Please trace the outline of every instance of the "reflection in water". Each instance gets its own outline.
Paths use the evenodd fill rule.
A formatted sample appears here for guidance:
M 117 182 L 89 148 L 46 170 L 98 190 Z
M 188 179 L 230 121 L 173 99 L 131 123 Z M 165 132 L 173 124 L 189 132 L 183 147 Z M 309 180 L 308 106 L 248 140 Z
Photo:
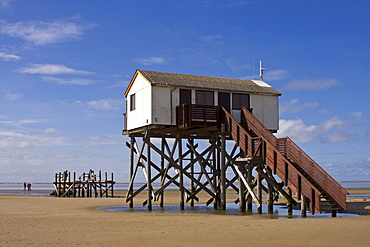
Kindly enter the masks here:
M 209 214 L 220 215 L 243 216 L 258 216 L 257 205 L 253 204 L 252 211 L 240 212 L 238 204 L 231 203 L 227 203 L 227 210 L 214 209 L 214 206 L 196 205 L 193 208 L 189 205 L 185 205 L 185 210 L 180 210 L 180 205 L 167 205 L 162 208 L 157 205 L 153 205 L 152 213 L 167 213 L 190 214 Z M 276 219 L 301 218 L 301 210 L 293 210 L 293 214 L 289 216 L 287 207 L 284 205 L 274 205 L 274 209 L 273 214 L 263 213 L 262 216 L 264 217 Z M 109 211 L 110 212 L 135 213 L 148 213 L 147 207 L 141 206 L 134 206 L 134 208 L 130 208 L 127 206 L 118 206 L 114 207 L 101 207 L 97 209 Z M 307 218 L 327 218 L 331 217 L 331 213 L 327 213 L 311 215 L 311 214 L 307 212 Z M 355 214 L 342 213 L 338 213 L 336 217 L 349 217 L 360 216 Z M 262 212 L 267 212 L 267 204 L 263 204 Z

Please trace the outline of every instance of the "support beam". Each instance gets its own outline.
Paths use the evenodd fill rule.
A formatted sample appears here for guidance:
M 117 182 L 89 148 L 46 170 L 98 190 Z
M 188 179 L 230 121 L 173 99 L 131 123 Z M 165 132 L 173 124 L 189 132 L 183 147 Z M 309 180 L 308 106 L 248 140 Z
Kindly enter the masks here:
M 306 218 L 307 216 L 307 199 L 305 195 L 302 196 L 301 205 L 301 214 L 302 218 Z
M 148 211 L 152 211 L 152 193 L 151 174 L 151 151 L 149 143 L 150 141 L 150 128 L 148 128 L 146 132 L 146 136 L 144 141 L 146 142 L 147 154 L 147 171 L 146 169 L 147 177 L 147 191 L 148 189 L 147 195 L 147 199 L 148 203 L 147 208 L 148 206 Z
M 226 161 L 225 163 L 226 157 L 226 147 L 225 128 L 225 124 L 221 124 L 221 162 L 220 181 L 220 191 L 221 209 L 226 210 Z

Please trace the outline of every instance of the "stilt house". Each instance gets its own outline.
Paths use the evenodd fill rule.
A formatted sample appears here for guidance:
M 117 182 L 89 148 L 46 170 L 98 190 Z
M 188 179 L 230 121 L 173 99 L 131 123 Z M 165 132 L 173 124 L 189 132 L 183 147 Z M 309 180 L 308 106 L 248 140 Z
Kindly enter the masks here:
M 290 209 L 300 200 L 302 207 L 302 216 L 306 211 L 306 205 L 312 214 L 326 212 L 345 212 L 347 191 L 289 138 L 277 138 L 272 134 L 278 130 L 279 112 L 278 97 L 282 94 L 263 81 L 237 79 L 137 70 L 124 94 L 126 101 L 125 126 L 122 134 L 129 135 L 130 141 L 125 144 L 130 148 L 130 180 L 126 200 L 132 208 L 135 196 L 146 190 L 147 198 L 142 205 L 148 205 L 148 210 L 152 210 L 152 201 L 160 201 L 160 206 L 163 207 L 164 190 L 170 185 L 178 187 L 180 192 L 180 208 L 184 210 L 184 204 L 188 202 L 194 207 L 194 201 L 199 201 L 199 192 L 204 191 L 209 198 L 206 204 L 214 203 L 215 208 L 226 209 L 226 190 L 231 189 L 238 195 L 235 201 L 239 206 L 241 211 L 251 210 L 253 201 L 258 207 L 258 212 L 262 213 L 262 191 L 268 195 L 268 211 L 272 212 L 273 203 L 277 197 L 282 196 Z M 138 188 L 134 185 L 141 169 L 147 182 Z M 232 149 L 227 148 L 233 145 Z M 292 193 L 296 195 L 294 199 Z
M 124 95 L 126 98 L 126 121 L 126 131 L 129 132 L 144 126 L 155 125 L 172 126 L 176 125 L 176 106 L 184 104 L 193 105 L 222 106 L 231 113 L 233 117 L 239 121 L 242 108 L 245 107 L 252 110 L 253 115 L 271 131 L 275 133 L 278 129 L 279 112 L 278 97 L 282 94 L 263 81 L 235 79 L 205 76 L 182 74 L 137 70 L 134 75 Z

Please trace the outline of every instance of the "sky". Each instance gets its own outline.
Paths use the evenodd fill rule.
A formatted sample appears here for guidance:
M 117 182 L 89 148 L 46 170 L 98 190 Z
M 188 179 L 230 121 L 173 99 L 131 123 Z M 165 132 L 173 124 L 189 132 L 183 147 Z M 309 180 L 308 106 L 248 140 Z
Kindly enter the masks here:
M 125 1 L 71 0 L 0 0 L 0 182 L 53 182 L 54 173 L 66 170 L 75 171 L 79 174 L 90 169 L 114 172 L 116 182 L 128 182 L 129 149 L 124 145 L 128 138 L 122 135 L 125 100 L 123 94 L 136 69 L 244 79 L 257 79 L 259 74 L 259 61 L 263 61 L 266 82 L 282 93 L 280 100 L 280 129 L 276 136 L 281 137 L 289 136 L 334 178 L 340 181 L 357 181 L 370 180 L 370 0 L 287 1 L 261 0 L 164 0 L 160 1 L 146 0 Z

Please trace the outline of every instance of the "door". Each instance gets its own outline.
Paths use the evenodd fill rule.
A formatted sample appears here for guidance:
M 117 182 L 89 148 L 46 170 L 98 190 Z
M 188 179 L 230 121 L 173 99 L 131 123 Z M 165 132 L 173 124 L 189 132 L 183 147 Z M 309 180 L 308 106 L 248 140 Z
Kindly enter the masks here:
M 223 106 L 229 113 L 230 111 L 230 93 L 219 92 L 218 95 L 218 106 Z

